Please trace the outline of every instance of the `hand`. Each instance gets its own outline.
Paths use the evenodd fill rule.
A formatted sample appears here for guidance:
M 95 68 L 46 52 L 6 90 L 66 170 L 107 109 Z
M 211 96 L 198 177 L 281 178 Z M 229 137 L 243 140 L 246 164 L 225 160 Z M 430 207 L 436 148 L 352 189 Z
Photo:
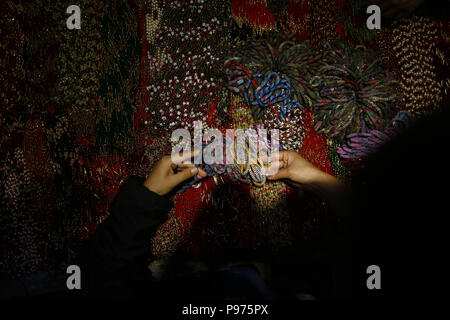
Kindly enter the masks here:
M 277 165 L 278 163 L 278 172 L 267 177 L 270 180 L 286 179 L 295 186 L 303 186 L 308 187 L 321 186 L 325 184 L 339 184 L 338 180 L 334 177 L 320 170 L 305 159 L 296 152 L 292 151 L 280 151 Z
M 207 176 L 207 173 L 201 169 L 195 167 L 195 165 L 191 163 L 181 163 L 181 162 L 189 159 L 195 155 L 193 152 L 192 153 L 180 158 L 180 163 L 178 164 L 174 163 L 169 155 L 162 157 L 155 166 L 144 183 L 145 187 L 159 195 L 163 195 L 167 194 L 175 188 L 179 184 L 184 181 L 197 175 L 197 178 L 201 179 Z
M 375 4 L 380 7 L 382 16 L 390 18 L 394 18 L 397 19 L 416 10 L 425 0 L 368 0 L 366 4 Z

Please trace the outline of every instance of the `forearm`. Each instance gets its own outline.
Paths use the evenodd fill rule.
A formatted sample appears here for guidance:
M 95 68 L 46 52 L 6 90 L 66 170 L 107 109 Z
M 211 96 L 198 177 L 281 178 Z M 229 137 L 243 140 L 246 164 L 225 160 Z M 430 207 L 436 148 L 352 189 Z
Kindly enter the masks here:
M 167 213 L 171 206 L 170 200 L 155 194 L 144 187 L 142 181 L 132 177 L 126 181 L 111 205 L 110 215 L 97 229 L 84 252 L 81 260 L 86 274 L 88 286 L 107 286 L 113 283 L 126 281 L 129 272 L 136 267 L 146 267 L 138 265 L 144 263 L 149 254 L 149 242 L 157 227 L 167 219 Z

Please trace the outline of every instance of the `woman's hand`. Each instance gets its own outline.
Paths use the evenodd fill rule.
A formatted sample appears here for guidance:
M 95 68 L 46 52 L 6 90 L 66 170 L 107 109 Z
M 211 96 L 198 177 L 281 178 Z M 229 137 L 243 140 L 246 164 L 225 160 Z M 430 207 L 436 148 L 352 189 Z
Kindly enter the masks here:
M 297 152 L 291 151 L 279 151 L 278 168 L 278 172 L 267 177 L 270 180 L 286 179 L 295 186 L 302 187 L 319 187 L 329 185 L 339 185 L 340 183 L 336 178 L 324 172 L 317 168 L 308 161 L 302 157 Z
M 180 163 L 178 164 L 173 162 L 170 155 L 162 157 L 155 166 L 144 183 L 145 187 L 159 195 L 163 195 L 167 194 L 175 188 L 179 184 L 184 181 L 197 175 L 197 178 L 201 179 L 207 176 L 207 173 L 201 169 L 195 167 L 195 165 L 191 163 L 182 163 L 181 161 L 187 160 L 194 156 L 194 152 L 185 156 L 180 158 Z

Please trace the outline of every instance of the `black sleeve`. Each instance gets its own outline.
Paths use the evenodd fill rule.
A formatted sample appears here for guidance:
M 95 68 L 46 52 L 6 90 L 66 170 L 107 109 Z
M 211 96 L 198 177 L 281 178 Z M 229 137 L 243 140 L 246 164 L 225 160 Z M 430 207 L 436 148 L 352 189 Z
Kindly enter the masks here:
M 143 181 L 136 177 L 130 177 L 120 189 L 110 208 L 110 215 L 98 228 L 83 251 L 80 258 L 83 292 L 96 296 L 106 294 L 113 297 L 118 293 L 122 296 L 127 296 L 133 278 L 145 269 L 149 254 L 150 240 L 157 227 L 167 219 L 167 214 L 171 206 L 171 201 L 150 191 L 143 185 Z

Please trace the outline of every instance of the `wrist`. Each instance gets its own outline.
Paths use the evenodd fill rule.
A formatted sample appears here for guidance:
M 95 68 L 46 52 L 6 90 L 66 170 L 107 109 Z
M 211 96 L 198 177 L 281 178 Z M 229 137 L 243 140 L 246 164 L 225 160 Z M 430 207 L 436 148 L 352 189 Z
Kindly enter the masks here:
M 144 185 L 147 189 L 156 194 L 161 196 L 163 195 L 162 191 L 157 188 L 155 188 L 153 184 L 148 180 L 150 179 L 146 179 L 144 183 Z

